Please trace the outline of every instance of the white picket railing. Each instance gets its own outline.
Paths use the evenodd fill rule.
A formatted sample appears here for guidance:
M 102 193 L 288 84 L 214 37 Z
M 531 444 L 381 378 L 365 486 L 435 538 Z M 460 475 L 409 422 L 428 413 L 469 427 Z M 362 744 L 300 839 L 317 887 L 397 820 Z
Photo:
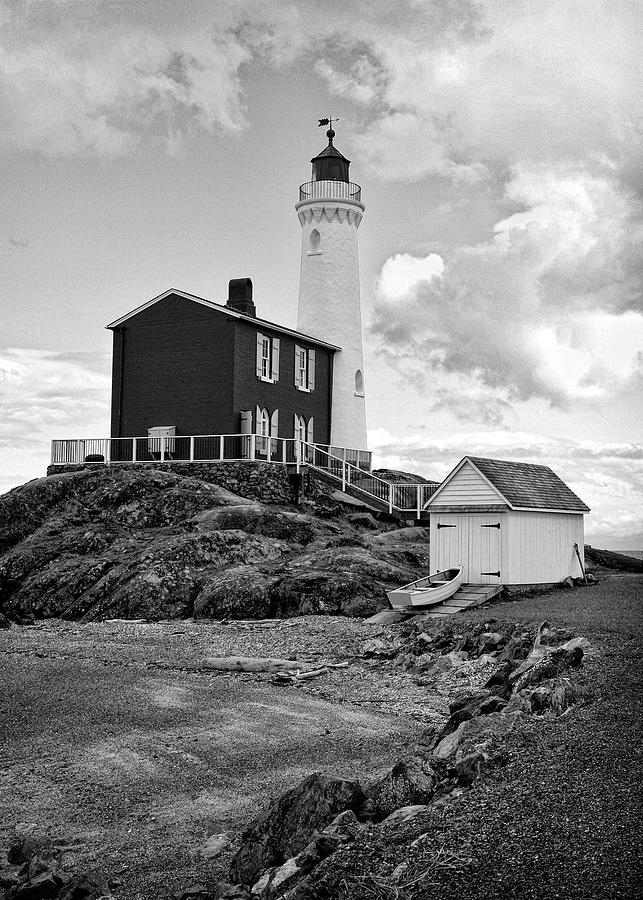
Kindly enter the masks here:
M 140 462 L 211 462 L 253 460 L 300 466 L 311 451 L 303 448 L 318 448 L 315 444 L 308 445 L 294 439 L 275 438 L 252 434 L 229 434 L 225 435 L 194 435 L 190 436 L 174 435 L 151 437 L 57 439 L 51 441 L 51 466 L 63 466 L 89 462 L 115 464 L 128 464 Z M 330 450 L 340 458 L 358 467 L 370 469 L 371 455 L 369 451 L 324 447 L 326 451 Z
M 194 462 L 261 461 L 295 466 L 297 473 L 305 465 L 331 478 L 343 491 L 378 502 L 392 513 L 412 515 L 419 518 L 429 499 L 436 489 L 436 484 L 390 482 L 371 474 L 371 452 L 316 444 L 293 439 L 273 438 L 252 434 L 232 434 L 227 435 L 209 435 L 112 438 L 52 440 L 51 453 L 51 466 L 61 466 L 91 463 L 116 465 L 146 462 Z

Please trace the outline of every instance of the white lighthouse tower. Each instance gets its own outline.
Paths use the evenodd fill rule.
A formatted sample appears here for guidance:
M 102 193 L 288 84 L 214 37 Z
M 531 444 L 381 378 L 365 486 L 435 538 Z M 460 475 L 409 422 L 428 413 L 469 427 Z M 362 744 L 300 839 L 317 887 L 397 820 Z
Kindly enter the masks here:
M 331 419 L 331 444 L 339 448 L 367 449 L 357 231 L 365 208 L 361 201 L 361 187 L 349 181 L 349 161 L 332 145 L 335 134 L 331 127 L 327 132 L 328 146 L 312 160 L 312 179 L 300 187 L 300 200 L 295 206 L 302 228 L 302 245 L 297 330 L 335 344 L 342 348 L 334 356 Z

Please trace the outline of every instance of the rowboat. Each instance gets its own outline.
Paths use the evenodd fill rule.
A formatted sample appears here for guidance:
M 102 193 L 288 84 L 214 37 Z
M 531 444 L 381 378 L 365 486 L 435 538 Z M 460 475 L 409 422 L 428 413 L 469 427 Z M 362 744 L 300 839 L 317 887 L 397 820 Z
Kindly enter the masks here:
M 462 584 L 463 574 L 463 566 L 458 566 L 430 575 L 386 593 L 391 605 L 395 608 L 422 607 L 442 602 L 452 596 Z

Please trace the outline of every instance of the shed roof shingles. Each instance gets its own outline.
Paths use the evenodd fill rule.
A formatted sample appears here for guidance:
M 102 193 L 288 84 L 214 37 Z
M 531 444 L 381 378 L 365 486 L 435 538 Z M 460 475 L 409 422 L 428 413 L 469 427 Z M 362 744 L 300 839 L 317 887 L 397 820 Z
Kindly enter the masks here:
M 513 507 L 589 512 L 589 507 L 548 467 L 535 464 L 475 457 L 467 457 L 479 470 L 501 493 Z

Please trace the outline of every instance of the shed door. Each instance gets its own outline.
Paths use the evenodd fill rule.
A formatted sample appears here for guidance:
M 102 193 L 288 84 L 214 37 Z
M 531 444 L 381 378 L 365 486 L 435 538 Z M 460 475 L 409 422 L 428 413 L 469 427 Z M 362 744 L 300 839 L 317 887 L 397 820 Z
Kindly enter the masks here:
M 468 561 L 469 569 L 468 582 L 476 584 L 501 584 L 501 533 L 503 521 L 501 515 L 489 516 L 475 516 L 470 518 L 470 536 Z
M 437 522 L 436 537 L 437 544 L 435 562 L 431 569 L 438 571 L 460 564 L 464 567 L 463 582 L 473 584 L 502 584 L 501 559 L 501 542 L 502 516 L 496 515 L 473 516 L 469 515 L 443 515 L 436 515 Z

